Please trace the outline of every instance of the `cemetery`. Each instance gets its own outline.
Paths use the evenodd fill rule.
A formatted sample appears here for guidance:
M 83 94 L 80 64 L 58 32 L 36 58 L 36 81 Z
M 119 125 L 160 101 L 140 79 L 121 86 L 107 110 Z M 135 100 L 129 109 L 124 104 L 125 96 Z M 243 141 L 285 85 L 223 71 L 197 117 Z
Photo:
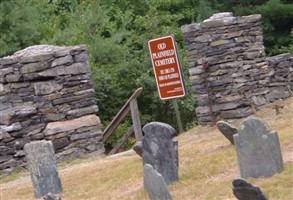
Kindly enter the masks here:
M 164 194 L 170 195 L 174 199 L 201 199 L 235 199 L 232 182 L 241 177 L 237 159 L 236 147 L 222 134 L 217 127 L 201 126 L 174 137 L 178 142 L 178 180 L 169 184 Z M 78 160 L 72 163 L 58 165 L 58 173 L 61 181 L 63 192 L 59 195 L 63 199 L 99 199 L 98 196 L 102 199 L 149 199 L 148 194 L 144 188 L 143 167 L 142 158 L 133 151 L 132 151 L 105 157 L 94 157 L 90 159 Z M 288 126 L 291 122 L 293 116 L 293 112 L 283 112 L 277 116 L 273 105 L 268 105 L 256 112 L 255 117 L 260 118 L 267 123 L 270 130 L 278 132 L 284 167 L 282 171 L 266 178 L 245 178 L 249 183 L 260 189 L 263 195 L 269 199 L 275 199 L 290 200 L 292 196 L 292 166 L 293 162 L 292 155 L 292 127 Z M 1 182 L 2 196 L 6 199 L 35 199 L 33 187 L 29 172 L 22 172 L 16 180 L 5 181 L 5 177 Z M 293 100 L 290 98 L 283 102 L 284 108 L 289 111 L 293 109 Z M 235 128 L 239 129 L 242 120 L 235 122 Z M 159 173 L 157 171 L 147 167 L 150 174 L 155 173 Z
M 1 67 L 0 90 L 1 95 L 0 124 L 0 170 L 2 175 L 0 185 L 1 199 L 147 199 L 155 200 L 186 199 L 219 199 L 258 200 L 277 199 L 288 200 L 293 198 L 292 188 L 293 182 L 293 137 L 293 100 L 292 93 L 293 55 L 289 53 L 267 58 L 264 52 L 260 15 L 234 17 L 231 13 L 219 13 L 200 23 L 186 25 L 181 28 L 185 41 L 191 86 L 196 98 L 197 107 L 195 113 L 198 118 L 199 125 L 185 132 L 178 133 L 171 124 L 154 121 L 150 121 L 142 126 L 139 116 L 139 106 L 136 99 L 141 97 L 143 88 L 137 89 L 106 128 L 102 130 L 96 97 L 85 45 L 65 47 L 46 45 L 32 46 L 0 59 Z M 132 118 L 132 125 L 114 148 L 106 156 L 104 143 L 129 112 Z M 128 151 L 115 154 L 123 143 L 133 134 L 136 144 Z M 158 65 L 173 64 L 175 62 L 165 62 Z M 159 54 L 153 57 L 164 57 Z

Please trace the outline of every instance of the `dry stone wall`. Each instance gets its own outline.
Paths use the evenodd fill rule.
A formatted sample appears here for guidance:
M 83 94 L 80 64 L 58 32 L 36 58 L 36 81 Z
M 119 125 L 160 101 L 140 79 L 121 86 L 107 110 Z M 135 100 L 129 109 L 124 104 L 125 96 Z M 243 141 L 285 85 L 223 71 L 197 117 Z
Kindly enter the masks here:
M 96 97 L 91 78 L 90 67 L 88 62 L 86 49 L 84 45 L 68 47 L 59 47 L 47 45 L 39 45 L 30 47 L 18 52 L 11 56 L 5 57 L 0 59 L 0 78 L 0 98 L 1 102 L 0 109 L 0 171 L 8 171 L 15 167 L 26 167 L 26 160 L 23 148 L 25 144 L 35 140 L 52 140 L 55 149 L 57 160 L 63 160 L 69 157 L 75 157 L 93 152 L 101 154 L 105 151 L 101 141 L 102 135 L 99 118 L 96 114 L 98 110 L 96 103 Z
M 255 15 L 235 17 L 230 13 L 219 13 L 200 23 L 186 25 L 181 28 L 185 39 L 191 84 L 196 97 L 197 106 L 196 111 L 200 124 L 205 124 L 218 118 L 227 119 L 231 119 L 245 117 L 250 115 L 261 106 L 280 98 L 287 98 L 290 94 L 290 86 L 292 90 L 292 83 L 290 77 L 292 77 L 292 55 L 288 54 L 282 55 L 278 57 L 266 58 L 263 43 L 263 38 L 261 24 L 261 15 L 257 14 Z
M 270 80 L 268 85 L 270 92 L 265 96 L 267 101 L 268 102 L 272 102 L 278 99 L 283 99 L 288 97 L 292 95 L 293 85 L 293 55 L 288 53 L 287 54 L 283 54 L 271 57 L 268 57 L 267 60 L 269 66 L 272 71 L 270 78 Z

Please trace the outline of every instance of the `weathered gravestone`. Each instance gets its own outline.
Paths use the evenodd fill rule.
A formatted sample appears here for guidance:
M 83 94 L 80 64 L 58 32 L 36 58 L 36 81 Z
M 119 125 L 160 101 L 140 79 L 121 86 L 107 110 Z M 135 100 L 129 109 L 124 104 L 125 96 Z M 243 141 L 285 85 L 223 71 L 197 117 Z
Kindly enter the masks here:
M 60 178 L 59 178 L 57 169 L 56 162 L 53 145 L 51 141 L 34 141 L 36 142 L 27 143 L 24 148 L 28 162 L 28 165 L 33 185 L 35 197 L 38 198 L 42 197 L 46 195 L 50 192 L 54 194 L 58 194 L 58 193 L 62 192 L 62 188 Z
M 169 191 L 162 175 L 155 170 L 151 165 L 147 164 L 145 164 L 143 169 L 144 177 L 144 188 L 146 189 L 151 200 L 170 200 L 173 198 L 172 197 Z
M 224 121 L 218 121 L 217 123 L 217 127 L 220 132 L 232 143 L 230 144 L 234 144 L 234 142 L 233 135 L 237 133 L 238 132 L 237 128 L 236 128 L 232 125 Z
M 142 141 L 142 152 L 143 164 L 149 164 L 162 175 L 164 179 L 167 184 L 178 180 L 178 156 L 177 141 L 173 141 L 172 138 L 177 134 L 174 128 L 167 124 L 159 122 L 153 122 L 148 124 L 143 127 L 143 131 L 145 134 Z
M 233 180 L 232 184 L 233 186 L 233 193 L 235 197 L 239 200 L 267 200 L 263 193 L 262 192 L 259 188 L 259 187 L 254 186 L 246 181 L 246 180 L 240 178 L 238 179 Z
M 278 172 L 281 172 L 283 168 L 283 161 L 279 141 L 277 132 L 272 132 L 263 120 L 253 117 L 251 117 L 242 122 L 237 134 L 234 135 L 234 140 L 236 148 L 238 161 L 241 177 L 247 178 L 248 177 L 258 178 L 259 177 L 269 177 Z

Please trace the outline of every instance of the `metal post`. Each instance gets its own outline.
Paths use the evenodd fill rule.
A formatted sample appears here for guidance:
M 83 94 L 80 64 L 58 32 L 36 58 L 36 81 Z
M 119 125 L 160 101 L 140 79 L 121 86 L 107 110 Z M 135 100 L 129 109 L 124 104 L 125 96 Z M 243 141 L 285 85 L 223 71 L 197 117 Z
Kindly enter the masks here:
M 176 99 L 172 99 L 174 105 L 175 115 L 176 113 L 176 118 L 179 130 L 179 134 L 180 133 L 184 132 L 181 119 L 180 112 L 178 108 L 177 100 Z

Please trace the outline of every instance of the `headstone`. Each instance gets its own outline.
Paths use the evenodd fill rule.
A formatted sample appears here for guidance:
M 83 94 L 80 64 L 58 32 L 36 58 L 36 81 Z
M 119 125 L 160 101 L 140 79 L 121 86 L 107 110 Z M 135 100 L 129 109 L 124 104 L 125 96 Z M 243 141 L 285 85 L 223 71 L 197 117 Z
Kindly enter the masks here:
M 146 189 L 151 200 L 170 200 L 173 198 L 172 197 L 169 191 L 162 175 L 155 170 L 151 165 L 145 163 L 143 171 L 144 175 L 144 188 Z
M 164 179 L 167 184 L 178 180 L 178 156 L 177 141 L 173 141 L 172 138 L 175 137 L 176 133 L 175 129 L 169 125 L 164 123 L 158 122 L 153 122 L 148 124 L 143 127 L 143 131 L 145 134 L 142 141 L 142 152 L 143 164 L 149 164 L 162 175 Z
M 57 195 L 50 192 L 46 195 L 45 195 L 43 199 L 46 200 L 61 200 L 61 198 Z
M 133 149 L 140 157 L 142 157 L 142 141 L 138 141 L 134 144 Z
M 26 153 L 26 157 L 28 161 L 28 165 L 34 189 L 34 193 L 36 198 L 42 197 L 46 195 L 50 192 L 54 194 L 62 193 L 62 188 L 60 178 L 59 179 L 57 168 L 53 145 L 51 141 L 36 141 L 28 143 L 23 147 Z
M 217 127 L 220 132 L 232 143 L 230 144 L 234 144 L 234 142 L 233 135 L 237 133 L 238 132 L 237 128 L 236 128 L 232 125 L 224 121 L 218 121 L 217 123 Z
M 259 187 L 254 186 L 246 181 L 246 180 L 240 178 L 238 179 L 233 180 L 232 184 L 233 186 L 233 193 L 235 197 L 239 200 L 267 200 L 263 193 L 262 192 L 259 188 Z
M 276 173 L 283 171 L 283 161 L 279 141 L 277 132 L 271 131 L 263 120 L 253 117 L 251 117 L 242 122 L 237 134 L 234 135 L 234 139 L 240 171 L 241 177 L 246 178 L 250 177 L 254 178 L 263 177 L 269 177 Z

